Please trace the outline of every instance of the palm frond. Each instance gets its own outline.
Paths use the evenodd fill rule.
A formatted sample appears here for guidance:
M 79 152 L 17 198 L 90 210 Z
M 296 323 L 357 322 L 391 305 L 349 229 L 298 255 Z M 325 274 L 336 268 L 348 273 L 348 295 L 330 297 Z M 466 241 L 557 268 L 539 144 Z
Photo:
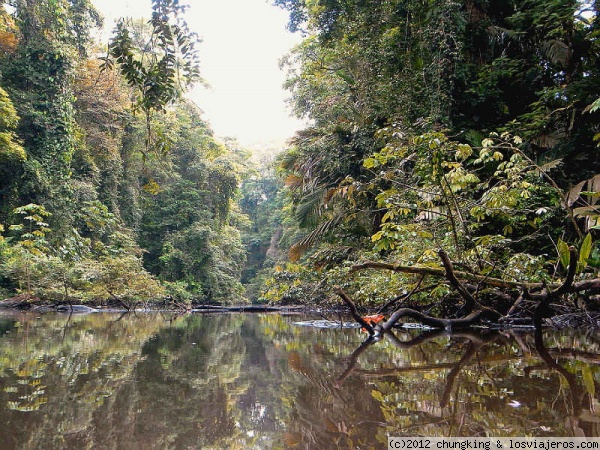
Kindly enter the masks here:
M 567 66 L 571 58 L 571 52 L 568 46 L 563 42 L 559 40 L 555 39 L 551 39 L 546 41 L 542 43 L 542 49 L 544 53 L 552 63 L 557 64 L 563 67 Z
M 294 262 L 300 259 L 301 256 L 311 247 L 337 226 L 341 219 L 341 215 L 325 221 L 318 225 L 314 230 L 309 233 L 298 242 L 291 246 L 289 253 L 290 261 Z
M 562 165 L 563 162 L 561 157 L 557 159 L 553 160 L 540 165 L 540 169 L 544 172 L 548 172 Z
M 284 182 L 285 186 L 293 190 L 297 189 L 303 185 L 303 178 L 293 174 L 289 174 L 286 178 Z
M 315 189 L 308 192 L 303 196 L 295 211 L 295 216 L 299 223 L 300 227 L 307 227 L 316 223 L 320 218 L 324 205 L 324 196 L 328 190 L 323 187 L 316 187 Z
M 287 171 L 293 170 L 298 160 L 299 156 L 296 152 L 292 151 L 288 151 L 281 154 L 278 161 L 280 167 Z

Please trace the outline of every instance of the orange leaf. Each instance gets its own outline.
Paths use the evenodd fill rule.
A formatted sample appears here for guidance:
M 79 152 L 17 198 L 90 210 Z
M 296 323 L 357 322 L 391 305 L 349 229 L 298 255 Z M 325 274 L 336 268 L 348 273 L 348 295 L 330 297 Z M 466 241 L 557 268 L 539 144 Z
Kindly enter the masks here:
M 363 320 L 372 326 L 375 325 L 385 319 L 385 316 L 380 314 L 375 314 L 377 315 L 371 315 L 365 316 L 364 315 Z M 361 331 L 366 332 L 365 328 L 362 328 Z

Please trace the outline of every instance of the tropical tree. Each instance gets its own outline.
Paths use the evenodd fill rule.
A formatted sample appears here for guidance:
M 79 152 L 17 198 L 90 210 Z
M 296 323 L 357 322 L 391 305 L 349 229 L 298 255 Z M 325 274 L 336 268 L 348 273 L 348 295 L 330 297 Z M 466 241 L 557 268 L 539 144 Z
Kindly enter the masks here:
M 31 294 L 32 290 L 32 274 L 34 265 L 38 259 L 43 259 L 49 255 L 50 251 L 47 236 L 51 230 L 46 220 L 51 215 L 43 206 L 34 204 L 30 204 L 17 208 L 13 211 L 17 217 L 21 217 L 22 221 L 9 227 L 9 230 L 17 234 L 17 243 L 12 248 L 10 256 L 6 262 L 7 272 L 12 273 L 21 281 L 25 282 L 26 293 Z
M 0 194 L 5 200 L 2 204 L 2 209 L 0 209 L 0 217 L 6 218 L 11 207 L 14 207 L 15 198 L 18 194 L 14 191 L 15 173 L 20 172 L 21 166 L 27 157 L 25 151 L 19 142 L 15 132 L 19 119 L 13 104 L 5 90 L 0 87 Z
M 166 108 L 179 98 L 185 89 L 200 79 L 196 46 L 199 40 L 196 34 L 190 31 L 182 15 L 188 7 L 178 1 L 168 0 L 152 0 L 152 15 L 147 27 L 138 27 L 130 20 L 123 19 L 118 22 L 109 46 L 108 54 L 104 59 L 103 69 L 110 69 L 116 65 L 127 82 L 135 92 L 134 110 L 139 110 L 144 114 L 146 125 L 146 151 L 154 146 L 156 150 L 163 151 L 170 146 L 164 135 L 154 133 L 151 120 L 154 112 L 165 112 Z

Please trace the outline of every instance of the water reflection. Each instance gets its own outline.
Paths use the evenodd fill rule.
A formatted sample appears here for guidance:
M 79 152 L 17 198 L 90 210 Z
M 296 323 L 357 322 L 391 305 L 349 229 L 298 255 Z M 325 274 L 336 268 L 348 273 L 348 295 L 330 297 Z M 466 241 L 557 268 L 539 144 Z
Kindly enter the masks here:
M 442 333 L 398 333 L 379 342 L 364 341 L 366 335 L 355 329 L 318 329 L 292 325 L 299 318 L 274 315 L 201 315 L 131 314 L 124 317 L 108 314 L 79 316 L 18 314 L 0 317 L 0 449 L 184 449 L 271 448 L 275 449 L 386 448 L 388 435 L 448 435 L 541 436 L 600 435 L 600 341 L 596 334 L 520 333 L 513 332 L 449 335 Z

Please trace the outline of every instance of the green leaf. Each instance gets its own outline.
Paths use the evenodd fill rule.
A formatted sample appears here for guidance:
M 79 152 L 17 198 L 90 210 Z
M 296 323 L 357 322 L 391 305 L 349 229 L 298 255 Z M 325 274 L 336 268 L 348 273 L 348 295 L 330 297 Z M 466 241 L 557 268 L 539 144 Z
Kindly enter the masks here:
M 383 237 L 383 231 L 380 231 L 376 233 L 371 237 L 372 242 L 375 242 L 379 240 Z
M 568 244 L 560 239 L 559 239 L 557 244 L 559 256 L 559 259 L 562 266 L 566 269 L 568 268 L 570 256 Z
M 574 208 L 573 211 L 573 215 L 576 217 L 585 217 L 593 215 L 598 214 L 599 211 L 597 207 L 591 206 L 585 206 L 587 207 L 582 207 Z
M 375 390 L 372 390 L 371 393 L 372 397 L 377 401 L 382 402 L 384 401 L 383 395 L 379 391 Z
M 459 160 L 464 160 L 471 156 L 473 152 L 471 146 L 467 144 L 459 144 L 457 147 L 456 154 L 456 158 Z
M 363 166 L 368 169 L 373 168 L 379 165 L 377 160 L 374 158 L 368 158 L 363 162 Z
M 592 113 L 598 110 L 600 110 L 600 98 L 598 98 L 592 103 L 584 108 L 583 112 L 585 113 L 586 112 Z
M 382 223 L 384 223 L 390 220 L 393 220 L 395 216 L 395 214 L 393 210 L 389 210 L 389 211 L 385 213 L 381 220 Z
M 580 195 L 584 195 L 597 198 L 598 197 L 600 197 L 600 192 L 590 191 L 582 191 L 581 190 Z
M 590 366 L 586 366 L 582 367 L 582 374 L 583 384 L 588 394 L 594 398 L 595 396 L 595 386 L 593 374 Z
M 592 247 L 592 238 L 589 232 L 584 239 L 580 249 L 579 256 L 579 263 L 584 269 L 587 264 L 587 261 L 591 253 Z

